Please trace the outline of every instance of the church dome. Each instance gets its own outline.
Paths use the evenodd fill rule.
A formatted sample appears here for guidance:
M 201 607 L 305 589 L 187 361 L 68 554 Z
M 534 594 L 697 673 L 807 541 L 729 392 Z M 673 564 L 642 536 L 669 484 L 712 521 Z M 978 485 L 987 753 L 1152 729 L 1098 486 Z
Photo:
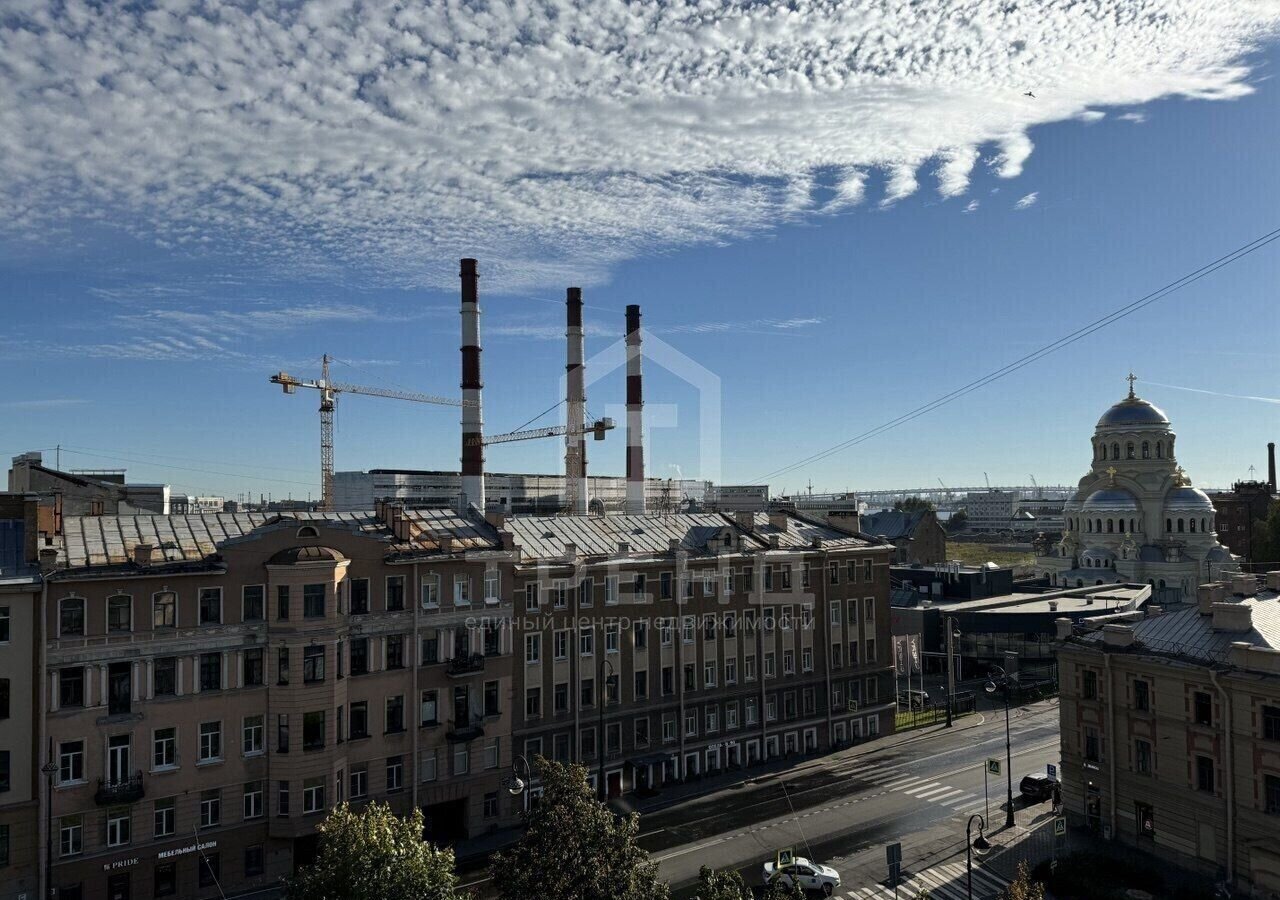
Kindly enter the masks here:
M 1166 495 L 1164 506 L 1167 511 L 1184 511 L 1214 513 L 1215 509 L 1211 500 L 1204 492 L 1196 488 L 1186 486 L 1174 488 Z
M 1126 490 L 1118 488 L 1107 488 L 1092 492 L 1084 502 L 1083 510 L 1087 512 L 1119 510 L 1129 511 L 1138 509 L 1138 504 L 1136 498 Z
M 1111 428 L 1127 426 L 1166 426 L 1171 423 L 1165 413 L 1153 404 L 1131 394 L 1131 395 L 1112 406 L 1097 422 L 1097 428 Z

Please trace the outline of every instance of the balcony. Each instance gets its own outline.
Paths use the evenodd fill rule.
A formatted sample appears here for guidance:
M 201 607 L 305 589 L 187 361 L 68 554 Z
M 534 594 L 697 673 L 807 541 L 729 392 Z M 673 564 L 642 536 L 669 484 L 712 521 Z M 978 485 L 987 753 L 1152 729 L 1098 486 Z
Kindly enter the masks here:
M 453 742 L 466 742 L 484 736 L 483 720 L 476 715 L 465 719 L 456 719 L 452 720 L 446 733 L 446 739 Z
M 138 771 L 125 779 L 113 782 L 105 779 L 99 779 L 99 785 L 95 795 L 95 802 L 100 806 L 114 806 L 136 802 L 144 796 L 144 792 L 142 772 Z
M 452 658 L 447 662 L 446 674 L 450 677 L 463 677 L 483 671 L 485 658 L 482 654 L 472 653 L 466 653 Z

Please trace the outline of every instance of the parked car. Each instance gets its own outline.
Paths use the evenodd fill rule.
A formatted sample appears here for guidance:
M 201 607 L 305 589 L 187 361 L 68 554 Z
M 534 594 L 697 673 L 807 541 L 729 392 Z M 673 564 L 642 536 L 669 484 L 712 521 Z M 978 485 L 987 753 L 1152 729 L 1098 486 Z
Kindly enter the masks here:
M 766 862 L 763 867 L 763 876 L 766 884 L 775 881 L 785 886 L 797 885 L 807 891 L 820 891 L 825 895 L 830 897 L 841 884 L 840 875 L 835 869 L 812 862 L 804 858 L 797 858 L 778 872 L 775 862 Z
M 929 704 L 929 695 L 925 690 L 912 690 L 900 690 L 898 693 L 898 703 L 900 707 L 911 709 L 923 709 Z
M 1052 798 L 1055 789 L 1058 785 L 1058 780 L 1044 773 L 1034 773 L 1024 776 L 1020 783 L 1020 791 L 1021 795 L 1027 803 L 1041 803 Z

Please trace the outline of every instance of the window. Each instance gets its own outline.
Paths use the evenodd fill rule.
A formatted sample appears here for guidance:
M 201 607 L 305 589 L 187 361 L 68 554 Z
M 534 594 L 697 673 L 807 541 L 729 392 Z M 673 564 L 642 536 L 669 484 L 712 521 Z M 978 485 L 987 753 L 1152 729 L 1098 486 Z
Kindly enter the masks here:
M 568 653 L 567 649 L 569 636 L 569 631 L 562 629 L 554 632 L 553 637 L 553 655 L 556 660 L 564 660 L 568 658 Z
M 277 817 L 288 817 L 290 814 L 291 801 L 290 794 L 290 782 L 286 780 L 279 780 L 277 783 Z
M 59 669 L 59 703 L 62 708 L 84 707 L 84 671 L 83 666 Z
M 746 698 L 744 706 L 745 723 L 748 727 L 757 724 L 758 720 L 758 701 L 756 697 Z
M 1095 728 L 1086 726 L 1084 733 L 1084 753 L 1085 759 L 1091 762 L 1100 762 L 1100 743 L 1098 734 Z
M 368 738 L 368 714 L 366 701 L 358 701 L 350 704 L 349 738 L 354 739 Z
M 263 620 L 265 616 L 265 585 L 247 585 L 242 588 L 242 622 L 258 622 Z
M 526 689 L 526 706 L 525 713 L 527 718 L 535 718 L 541 716 L 541 689 L 538 687 L 531 687 Z
M 1280 707 L 1268 706 L 1262 706 L 1263 739 L 1271 741 L 1280 741 Z
M 262 715 L 244 717 L 242 725 L 242 753 L 246 756 L 261 754 L 264 750 L 265 732 L 264 719 Z
M 60 841 L 60 855 L 64 857 L 78 855 L 83 851 L 83 818 L 79 815 L 61 817 L 59 821 Z
M 646 670 L 638 670 L 634 672 L 634 699 L 639 700 L 647 699 L 648 693 L 648 674 Z
M 681 595 L 683 599 L 693 599 L 694 595 L 693 578 L 691 573 L 686 572 L 681 574 Z
M 222 588 L 201 588 L 199 592 L 199 625 L 222 624 Z
M 1280 815 L 1280 775 L 1264 775 L 1264 786 L 1263 790 L 1264 810 L 1269 815 Z
M 290 593 L 290 587 L 287 585 L 279 585 L 277 588 L 277 618 L 280 620 L 289 620 Z
M 497 604 L 500 600 L 500 571 L 495 568 L 491 569 L 486 569 L 484 576 L 484 602 L 487 604 Z
M 242 677 L 244 686 L 259 686 L 264 684 L 264 652 L 262 648 L 251 648 L 243 651 L 242 664 Z
M 404 731 L 404 700 L 403 695 L 397 695 L 386 699 L 385 704 L 385 734 L 398 733 Z
M 153 836 L 159 838 L 174 835 L 176 826 L 176 807 L 174 798 L 155 800 L 153 811 Z
M 789 675 L 794 674 L 795 670 L 794 657 L 794 651 L 790 650 L 785 650 L 783 654 L 783 668 L 784 674 Z
M 540 634 L 530 634 L 525 636 L 525 654 L 526 664 L 535 664 L 540 662 Z
M 9 750 L 0 750 L 0 793 L 8 792 L 11 788 L 11 762 Z
M 325 616 L 325 600 L 326 588 L 324 584 L 305 584 L 303 588 L 303 612 L 304 618 L 321 618 Z
M 553 713 L 560 714 L 567 712 L 568 708 L 568 684 L 564 682 L 554 684 L 553 693 Z
M 434 725 L 438 724 L 439 707 L 437 690 L 424 690 L 421 695 L 420 716 L 420 725 Z
M 310 750 L 322 749 L 325 745 L 325 711 L 308 711 L 303 714 L 303 750 Z
M 453 752 L 453 775 L 464 775 L 468 773 L 470 769 L 469 765 L 470 757 L 469 749 L 466 743 L 455 745 Z
M 471 575 L 455 575 L 454 580 L 454 589 L 453 593 L 455 606 L 469 606 L 471 603 Z
M 587 608 L 592 606 L 594 601 L 594 579 L 591 577 L 585 577 L 580 581 L 579 590 L 579 606 L 583 608 Z
M 551 598 L 551 603 L 554 609 L 566 609 L 568 606 L 568 585 L 566 581 L 562 580 L 557 580 L 552 585 L 550 590 Z
M 659 578 L 659 586 L 660 584 L 659 595 L 660 599 L 672 599 L 672 572 L 661 572 Z
M 494 792 L 484 794 L 482 812 L 484 818 L 495 818 L 499 815 L 498 804 L 498 795 Z
M 177 735 L 174 727 L 157 728 L 153 733 L 152 769 L 157 770 L 169 768 L 176 766 Z
M 69 784 L 84 781 L 84 741 L 70 741 L 61 743 L 59 747 L 59 784 Z
M 580 706 L 585 707 L 589 707 L 594 705 L 594 678 L 584 678 L 580 684 Z
M 1096 700 L 1098 696 L 1098 692 L 1097 673 L 1091 670 L 1084 670 L 1082 673 L 1082 695 L 1085 700 Z
M 349 614 L 358 615 L 367 614 L 369 610 L 370 583 L 368 578 L 352 579 L 349 583 Z
M 85 632 L 84 603 L 84 598 L 63 598 L 59 604 L 59 636 L 83 636 Z M 8 624 L 8 617 L 6 616 L 6 631 Z
M 351 768 L 350 777 L 350 794 L 353 799 L 361 798 L 367 795 L 368 789 L 368 773 L 366 764 Z
M 489 681 L 484 683 L 484 690 L 483 699 L 485 716 L 496 716 L 500 714 L 499 699 L 499 683 L 496 681 Z
M 350 649 L 350 668 L 352 676 L 367 674 L 369 670 L 368 661 L 368 652 L 369 638 L 352 638 Z
M 620 626 L 617 622 L 605 624 L 605 647 L 606 653 L 619 653 Z
M 304 647 L 303 670 L 303 683 L 316 683 L 325 681 L 325 658 L 326 652 L 323 644 Z
M 438 663 L 440 659 L 439 655 L 440 641 L 438 630 L 430 630 L 421 638 L 421 664 L 425 665 Z
M 705 733 L 711 733 L 718 731 L 718 709 L 714 706 L 708 706 L 705 711 Z
M 218 652 L 206 653 L 200 655 L 200 687 L 202 691 L 213 691 L 220 690 L 222 686 L 222 654 Z
M 697 686 L 696 681 L 696 672 L 694 663 L 686 663 L 684 666 L 684 690 L 695 690 Z
M 605 578 L 605 604 L 611 605 L 619 603 L 619 576 L 615 575 L 607 575 Z
M 828 580 L 830 584 L 837 584 L 840 582 L 839 571 L 839 563 L 833 561 L 828 563 Z
M 247 820 L 262 817 L 264 813 L 264 782 L 256 781 L 244 785 L 243 796 L 243 818 Z
M 1215 767 L 1213 758 L 1203 756 L 1196 756 L 1196 789 L 1204 792 L 1213 793 L 1215 789 Z
M 579 632 L 579 656 L 589 656 L 593 655 L 594 649 L 594 631 L 592 627 L 584 627 Z
M 204 762 L 213 761 L 221 759 L 221 722 L 210 722 L 199 725 L 199 761 Z
M 539 605 L 539 589 L 536 582 L 530 582 L 525 584 L 525 602 L 526 610 L 537 609 Z
M 710 688 L 716 685 L 716 662 L 709 662 L 704 664 L 704 687 Z
M 734 579 L 732 569 L 726 569 L 722 574 L 722 586 L 723 596 L 728 597 L 733 594 L 733 583 Z
M 130 839 L 130 814 L 128 809 L 114 809 L 108 811 L 106 817 L 106 842 L 108 847 L 117 847 L 128 843 Z
M 386 763 L 386 789 L 388 793 L 399 791 L 403 789 L 403 756 L 388 757 Z
M 1203 692 L 1195 692 L 1193 698 L 1193 708 L 1194 720 L 1197 725 L 1208 726 L 1213 726 L 1212 699 L 1209 693 Z
M 1150 683 L 1144 680 L 1135 680 L 1133 684 L 1134 698 L 1134 710 L 1146 712 L 1150 710 Z
M 325 809 L 325 777 L 321 776 L 303 780 L 303 814 L 319 813 Z
M 170 628 L 176 627 L 177 601 L 176 593 L 169 591 L 153 594 L 153 629 Z
M 1152 747 L 1149 741 L 1137 739 L 1134 745 L 1134 769 L 1138 774 L 1150 775 L 1152 772 Z
M 772 652 L 767 652 L 764 657 L 764 677 L 769 678 L 775 677 L 775 654 Z
M 262 875 L 265 871 L 264 856 L 264 850 L 261 844 L 246 847 L 244 851 L 244 874 L 249 877 Z
M 208 828 L 217 826 L 221 820 L 221 799 L 219 789 L 202 792 L 200 803 L 199 814 L 200 828 Z
M 277 685 L 289 685 L 290 652 L 287 647 L 280 647 L 277 651 Z
M 386 610 L 391 611 L 404 610 L 404 596 L 405 576 L 400 575 L 386 577 Z

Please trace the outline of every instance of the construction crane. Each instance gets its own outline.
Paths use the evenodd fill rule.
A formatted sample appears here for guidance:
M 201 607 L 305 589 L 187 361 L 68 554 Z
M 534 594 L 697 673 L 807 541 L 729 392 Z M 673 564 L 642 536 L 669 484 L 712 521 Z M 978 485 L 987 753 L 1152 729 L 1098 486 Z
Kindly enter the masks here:
M 991 488 L 989 479 L 988 475 L 984 470 L 984 480 L 986 484 L 987 489 L 990 490 Z
M 285 394 L 294 394 L 299 387 L 319 390 L 321 395 L 321 403 L 319 408 L 321 425 L 321 509 L 331 511 L 333 507 L 334 462 L 333 453 L 333 425 L 338 393 L 356 394 L 439 405 L 459 407 L 464 406 L 463 401 L 432 395 L 349 384 L 330 381 L 329 366 L 332 358 L 325 354 L 322 359 L 322 371 L 320 380 L 304 380 L 296 378 L 282 371 L 270 377 L 270 382 L 281 385 Z
M 570 433 L 574 436 L 591 434 L 596 441 L 604 440 L 606 431 L 616 428 L 613 418 L 605 417 L 584 428 L 570 432 L 568 425 L 549 426 L 540 428 L 515 431 L 484 437 L 481 442 L 485 446 L 510 442 L 564 436 Z M 571 511 L 576 509 L 578 485 L 575 478 L 565 477 L 565 506 Z M 581 466 L 577 458 L 577 449 L 576 445 L 566 450 L 566 472 L 581 471 Z M 471 443 L 476 439 L 472 438 L 467 442 Z
M 1039 487 L 1033 475 L 1029 474 L 1029 477 L 1034 488 L 1036 493 L 1037 498 L 1039 498 L 1041 492 Z
M 953 496 L 953 492 L 947 487 L 940 477 L 936 479 L 944 492 L 945 501 L 950 502 Z

